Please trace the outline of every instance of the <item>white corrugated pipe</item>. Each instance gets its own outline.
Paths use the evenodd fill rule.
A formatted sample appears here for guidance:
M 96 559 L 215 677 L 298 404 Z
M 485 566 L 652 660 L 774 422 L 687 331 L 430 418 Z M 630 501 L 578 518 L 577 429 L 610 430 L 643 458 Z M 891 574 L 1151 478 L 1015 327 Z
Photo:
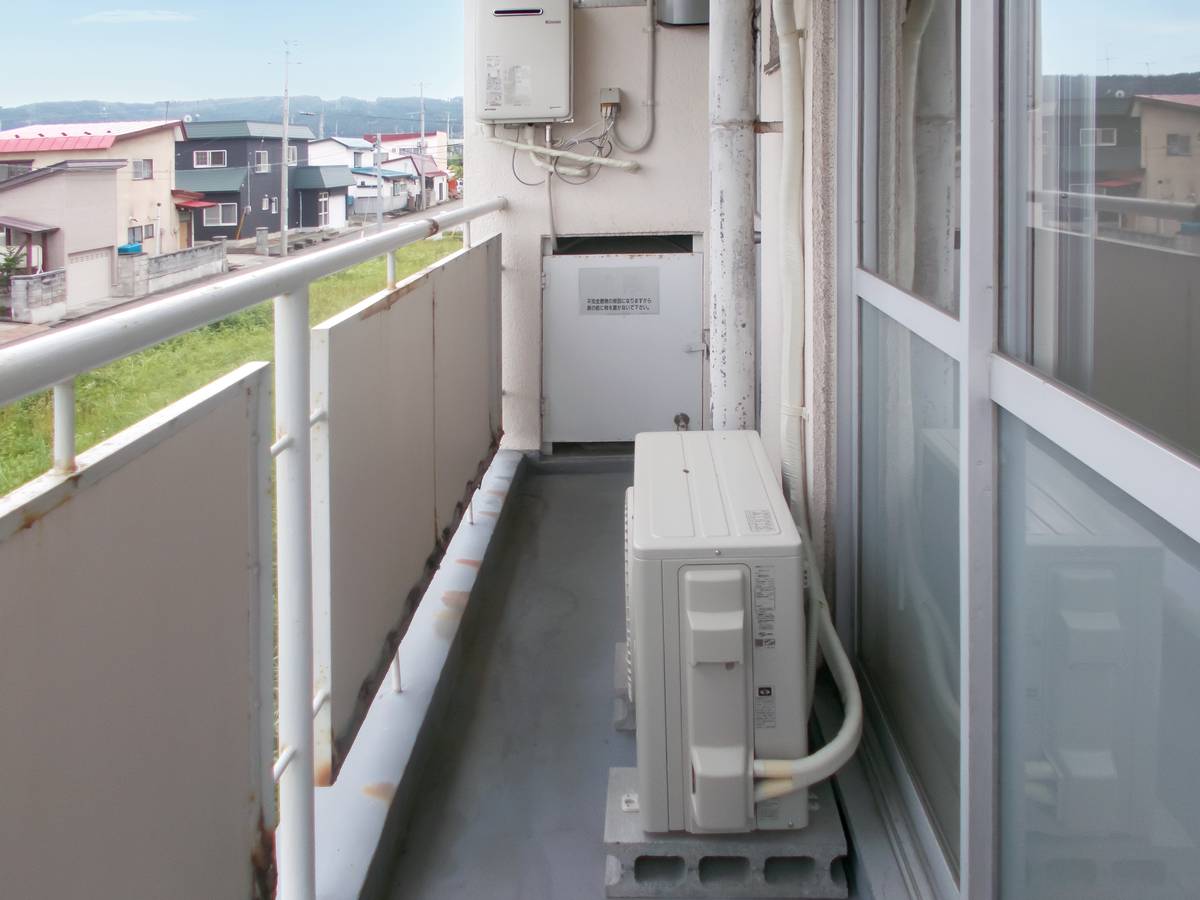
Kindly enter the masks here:
M 714 0 L 710 20 L 709 48 L 710 124 L 710 286 L 710 346 L 711 426 L 715 431 L 755 428 L 757 399 L 756 382 L 756 307 L 757 295 L 754 236 L 755 179 L 755 123 L 754 4 L 741 0 Z
M 834 628 L 809 532 L 805 463 L 806 427 L 804 365 L 806 304 L 804 244 L 804 139 L 805 125 L 803 36 L 797 25 L 797 4 L 802 10 L 800 21 L 808 22 L 808 0 L 773 0 L 773 16 L 779 39 L 783 103 L 784 142 L 781 181 L 782 290 L 783 330 L 781 405 L 781 449 L 784 490 L 801 533 L 811 596 L 808 625 L 806 691 L 810 715 L 814 688 L 818 645 L 827 660 L 844 702 L 844 720 L 838 732 L 825 746 L 808 756 L 796 759 L 756 759 L 753 764 L 756 803 L 794 792 L 833 775 L 855 754 L 861 737 L 863 724 L 862 700 L 852 667 Z
M 781 367 L 781 464 L 785 496 L 803 524 L 808 525 L 805 462 L 805 316 L 804 197 L 803 190 L 805 101 L 803 38 L 799 31 L 794 0 L 774 0 L 773 9 L 775 26 L 778 34 L 782 95 L 783 141 L 780 195 L 782 249 L 781 260 L 782 321 L 783 333 Z M 801 0 L 807 13 L 807 0 Z

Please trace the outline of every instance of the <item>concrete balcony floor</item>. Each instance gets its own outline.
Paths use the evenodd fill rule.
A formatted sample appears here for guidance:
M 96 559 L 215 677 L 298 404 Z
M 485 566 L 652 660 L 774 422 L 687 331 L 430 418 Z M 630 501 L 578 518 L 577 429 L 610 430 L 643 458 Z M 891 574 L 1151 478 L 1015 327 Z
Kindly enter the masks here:
M 431 755 L 392 881 L 395 900 L 457 900 L 486 897 L 497 900 L 593 900 L 604 896 L 604 810 L 609 766 L 635 766 L 634 735 L 615 731 L 612 722 L 614 644 L 624 637 L 622 536 L 624 491 L 632 482 L 632 458 L 618 462 L 578 461 L 537 465 L 516 487 L 508 517 L 489 556 L 495 560 L 479 593 L 484 602 L 467 638 L 462 670 Z
M 614 643 L 624 639 L 623 530 L 624 491 L 632 482 L 632 458 L 556 459 L 531 465 L 519 481 L 481 577 L 481 607 L 465 638 L 462 668 L 421 779 L 421 786 L 391 880 L 391 900 L 602 900 L 606 854 L 603 841 L 608 768 L 636 765 L 634 735 L 614 730 L 612 719 Z

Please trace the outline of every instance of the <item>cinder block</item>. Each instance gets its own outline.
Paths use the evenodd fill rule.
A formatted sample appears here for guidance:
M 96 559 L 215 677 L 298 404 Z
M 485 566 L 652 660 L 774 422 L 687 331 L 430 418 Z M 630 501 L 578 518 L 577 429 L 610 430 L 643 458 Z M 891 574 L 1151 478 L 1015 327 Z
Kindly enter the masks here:
M 843 866 L 848 846 L 831 786 L 827 781 L 810 788 L 810 818 L 808 827 L 797 831 L 765 831 L 724 835 L 698 835 L 683 833 L 647 834 L 641 830 L 640 814 L 630 800 L 637 793 L 637 771 L 633 768 L 612 768 L 609 777 L 604 841 L 608 854 L 606 869 L 606 897 L 614 898 L 795 898 L 799 900 L 841 900 L 849 895 Z

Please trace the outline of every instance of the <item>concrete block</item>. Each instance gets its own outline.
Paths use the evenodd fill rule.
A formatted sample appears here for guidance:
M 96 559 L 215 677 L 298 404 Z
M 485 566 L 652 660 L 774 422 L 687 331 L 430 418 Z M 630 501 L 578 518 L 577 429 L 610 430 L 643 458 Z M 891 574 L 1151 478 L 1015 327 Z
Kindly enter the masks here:
M 829 781 L 809 789 L 810 824 L 798 831 L 765 831 L 719 835 L 697 835 L 680 832 L 648 834 L 641 830 L 640 814 L 636 806 L 637 772 L 635 768 L 612 768 L 609 773 L 605 829 L 607 898 L 800 898 L 804 900 L 840 900 L 849 896 L 844 867 L 847 845 L 839 811 Z

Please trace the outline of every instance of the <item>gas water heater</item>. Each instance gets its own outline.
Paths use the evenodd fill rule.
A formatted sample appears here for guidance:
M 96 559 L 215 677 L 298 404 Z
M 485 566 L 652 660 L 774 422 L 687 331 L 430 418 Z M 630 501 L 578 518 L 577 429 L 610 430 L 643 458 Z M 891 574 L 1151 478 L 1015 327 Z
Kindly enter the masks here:
M 808 822 L 807 790 L 801 789 L 756 800 L 755 759 L 797 759 L 806 756 L 808 703 L 805 655 L 804 561 L 800 537 L 757 432 L 690 432 L 643 433 L 636 437 L 634 485 L 626 495 L 627 649 L 636 723 L 639 805 L 645 832 L 727 833 L 804 827 Z

